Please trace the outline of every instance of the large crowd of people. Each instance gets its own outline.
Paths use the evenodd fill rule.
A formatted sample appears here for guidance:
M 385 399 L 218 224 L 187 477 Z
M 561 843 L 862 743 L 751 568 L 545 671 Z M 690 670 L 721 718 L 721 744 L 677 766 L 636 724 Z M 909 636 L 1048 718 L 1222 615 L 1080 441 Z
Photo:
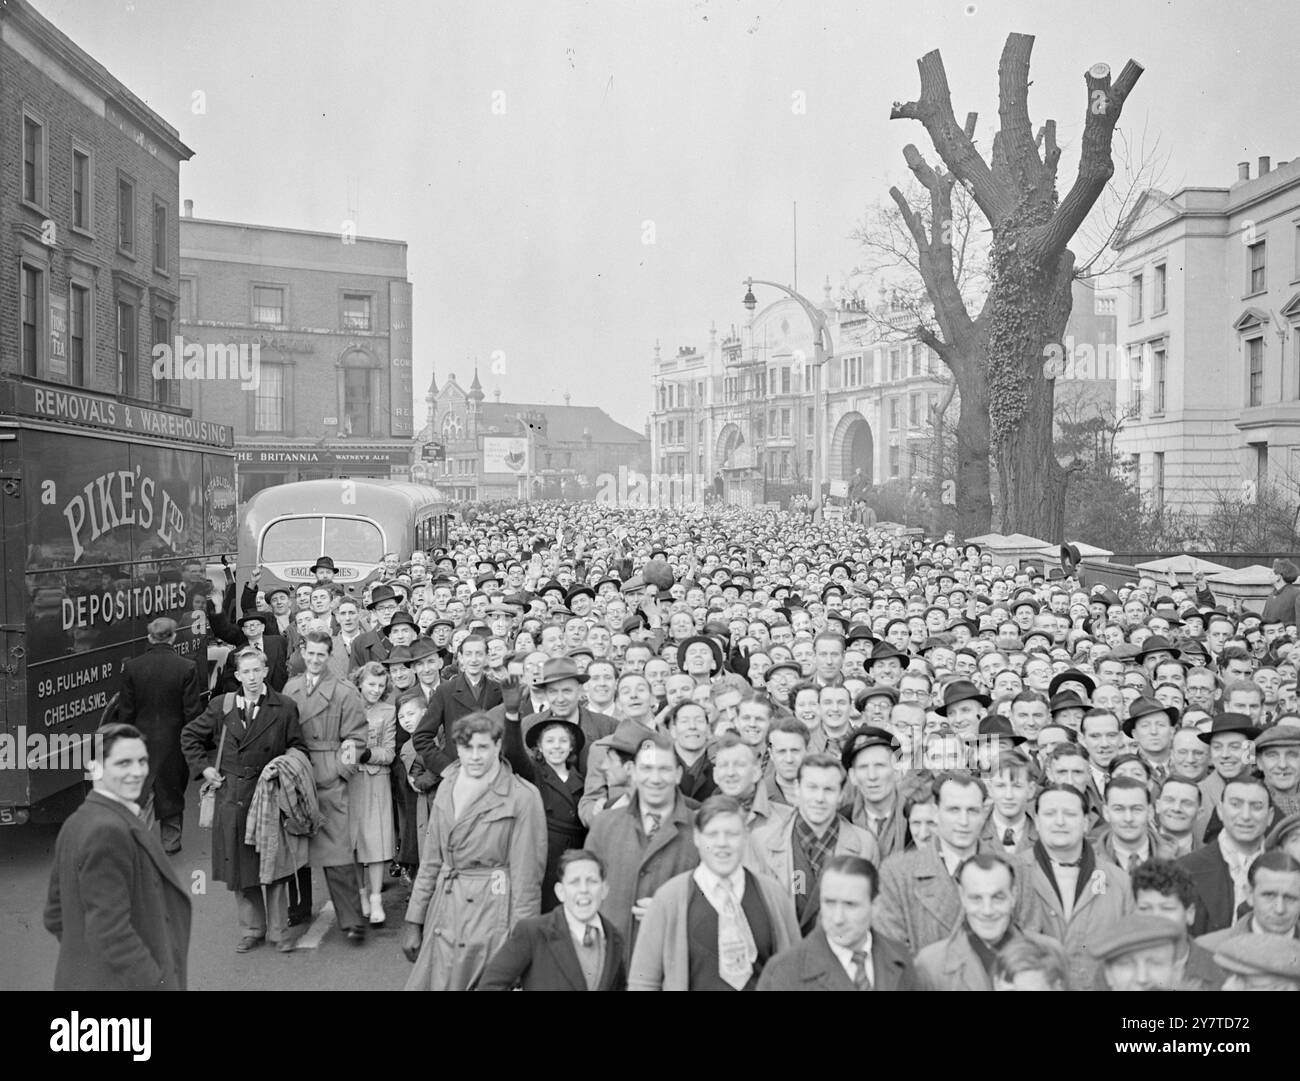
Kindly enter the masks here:
M 169 851 L 181 844 L 175 765 L 182 759 L 212 794 L 213 876 L 237 895 L 241 953 L 270 942 L 290 951 L 313 914 L 312 869 L 321 869 L 342 935 L 360 946 L 372 926 L 399 919 L 410 989 L 734 990 L 1300 990 L 1300 588 L 1295 564 L 1275 564 L 1275 593 L 1258 613 L 1219 604 L 1205 582 L 1141 576 L 1116 588 L 1082 585 L 1073 567 L 1004 565 L 977 544 L 716 503 L 705 510 L 518 502 L 462 515 L 445 549 L 390 554 L 370 582 L 342 584 L 329 553 L 306 552 L 316 583 L 268 590 L 259 569 L 242 568 L 209 616 L 213 634 L 232 648 L 204 708 L 186 674 L 175 670 L 174 724 L 126 708 L 102 734 L 92 814 L 147 812 L 129 827 L 166 862 L 146 814 L 154 807 Z M 122 985 L 184 986 L 184 968 L 156 958 L 167 942 L 139 946 Z M 65 986 L 119 979 L 86 959 L 60 962 Z M 56 866 L 46 924 L 61 933 L 60 898 L 76 885 Z M 404 911 L 384 911 L 384 889 L 410 887 Z M 162 619 L 149 629 L 161 653 L 175 629 Z

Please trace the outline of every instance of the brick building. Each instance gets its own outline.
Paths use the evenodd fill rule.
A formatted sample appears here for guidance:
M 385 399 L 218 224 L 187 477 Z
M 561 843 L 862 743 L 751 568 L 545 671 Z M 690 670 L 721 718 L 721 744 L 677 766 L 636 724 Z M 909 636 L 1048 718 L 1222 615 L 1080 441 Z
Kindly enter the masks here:
M 476 370 L 469 388 L 462 388 L 453 373 L 439 390 L 435 377 L 426 396 L 428 422 L 417 441 L 439 445 L 446 457 L 434 466 L 427 477 L 454 500 L 541 499 L 594 499 L 620 503 L 629 484 L 648 484 L 643 472 L 649 469 L 649 438 L 616 421 L 597 406 L 574 406 L 566 393 L 563 405 L 502 402 L 499 388 L 487 402 Z
M 0 6 L 0 163 L 0 351 L 0 373 L 166 405 L 177 404 L 174 389 L 151 378 L 151 347 L 173 336 L 179 300 L 179 168 L 193 154 L 175 130 L 24 0 L 8 0 Z
M 185 345 L 203 346 L 206 378 L 181 381 L 182 398 L 201 415 L 219 417 L 235 426 L 241 500 L 268 486 L 292 481 L 336 477 L 410 478 L 413 429 L 411 287 L 407 277 L 405 242 L 192 218 L 188 203 L 181 222 L 180 329 Z

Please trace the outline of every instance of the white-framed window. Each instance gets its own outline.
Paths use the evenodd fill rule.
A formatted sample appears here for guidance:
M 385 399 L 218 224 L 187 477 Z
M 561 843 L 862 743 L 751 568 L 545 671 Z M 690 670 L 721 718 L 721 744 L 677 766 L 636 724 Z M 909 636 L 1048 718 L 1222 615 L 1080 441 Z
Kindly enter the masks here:
M 371 296 L 363 294 L 343 294 L 342 325 L 344 329 L 366 331 L 371 330 Z
M 1152 314 L 1157 315 L 1165 313 L 1167 309 L 1167 264 L 1162 263 L 1156 265 L 1153 270 L 1153 291 Z
M 1152 411 L 1155 415 L 1164 413 L 1166 408 L 1166 384 L 1167 348 L 1161 343 L 1152 349 Z
M 1264 340 L 1261 336 L 1246 340 L 1248 382 L 1247 393 L 1247 402 L 1250 407 L 1263 405 L 1264 366 Z
M 254 285 L 252 289 L 252 322 L 271 325 L 284 325 L 284 287 Z
M 1267 289 L 1266 258 L 1266 241 L 1261 239 L 1247 246 L 1247 294 L 1251 295 L 1263 292 Z
M 286 405 L 286 365 L 264 362 L 260 365 L 258 384 L 254 392 L 254 431 L 260 433 L 280 433 L 285 431 Z
M 1137 273 L 1130 276 L 1129 290 L 1130 312 L 1130 322 L 1139 322 L 1143 317 L 1144 274 Z

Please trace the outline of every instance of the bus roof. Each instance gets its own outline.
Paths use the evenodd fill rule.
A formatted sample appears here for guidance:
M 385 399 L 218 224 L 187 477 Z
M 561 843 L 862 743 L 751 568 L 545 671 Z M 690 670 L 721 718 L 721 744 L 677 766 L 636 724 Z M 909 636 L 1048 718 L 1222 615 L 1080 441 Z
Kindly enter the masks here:
M 258 491 L 244 503 L 243 514 L 244 523 L 256 533 L 270 520 L 291 515 L 381 513 L 400 515 L 432 506 L 447 506 L 440 489 L 401 481 L 377 479 L 321 479 L 282 484 Z

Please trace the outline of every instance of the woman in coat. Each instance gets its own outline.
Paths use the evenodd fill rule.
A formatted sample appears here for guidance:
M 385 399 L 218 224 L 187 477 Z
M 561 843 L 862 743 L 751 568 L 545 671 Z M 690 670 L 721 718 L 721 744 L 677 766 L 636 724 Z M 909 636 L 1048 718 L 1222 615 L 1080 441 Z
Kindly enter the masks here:
M 579 804 L 585 788 L 585 777 L 576 767 L 578 756 L 586 740 L 579 725 L 559 720 L 543 720 L 529 727 L 524 736 L 525 743 L 535 760 L 532 782 L 539 790 L 546 819 L 547 837 L 546 867 L 541 889 L 541 912 L 550 912 L 559 903 L 554 891 L 560 858 L 568 849 L 583 849 L 587 831 L 579 816 Z
M 363 698 L 367 728 L 367 744 L 358 758 L 358 771 L 348 781 L 349 816 L 357 862 L 362 911 L 373 926 L 385 923 L 381 894 L 385 865 L 395 854 L 395 836 L 390 767 L 396 756 L 396 707 L 383 700 L 389 681 L 383 666 L 375 662 L 369 662 L 354 673 L 354 682 Z
M 292 748 L 308 752 L 295 702 L 266 686 L 267 668 L 265 654 L 249 649 L 236 658 L 236 675 L 242 686 L 242 693 L 215 696 L 202 715 L 187 724 L 181 732 L 181 749 L 195 777 L 205 777 L 217 785 L 212 841 L 212 876 L 237 894 L 241 939 L 236 950 L 246 952 L 265 940 L 280 941 L 287 930 L 287 897 L 284 880 L 268 885 L 265 898 L 259 876 L 259 853 L 244 841 L 249 806 L 263 767 Z
M 420 867 L 408 906 L 402 946 L 405 956 L 415 963 L 406 990 L 468 990 L 475 986 L 488 961 L 520 919 L 540 914 L 540 885 L 545 870 L 545 817 L 537 788 L 518 778 L 500 756 L 505 723 L 502 717 L 473 712 L 453 722 L 451 736 L 459 759 L 445 770 L 434 799 Z

